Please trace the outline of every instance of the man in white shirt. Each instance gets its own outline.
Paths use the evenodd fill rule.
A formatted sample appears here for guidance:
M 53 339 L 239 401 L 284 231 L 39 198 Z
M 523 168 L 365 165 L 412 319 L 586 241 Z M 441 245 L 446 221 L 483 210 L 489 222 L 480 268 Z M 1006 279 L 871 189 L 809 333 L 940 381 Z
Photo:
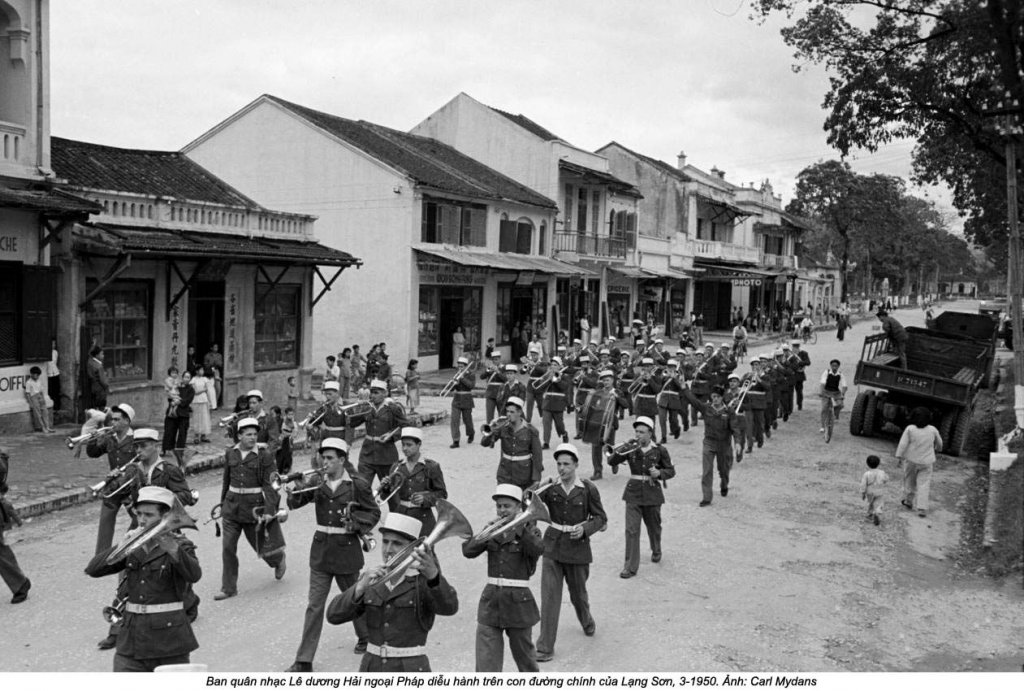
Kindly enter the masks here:
M 822 400 L 821 427 L 820 432 L 824 432 L 826 414 L 828 403 L 826 399 L 831 399 L 836 420 L 838 420 L 840 411 L 843 406 L 843 402 L 848 386 L 844 374 L 839 371 L 840 363 L 839 359 L 832 359 L 829 364 L 829 368 L 824 371 L 819 381 Z
M 527 351 L 527 357 L 537 362 L 541 361 L 544 357 L 544 346 L 539 332 L 534 332 L 533 339 L 528 346 Z

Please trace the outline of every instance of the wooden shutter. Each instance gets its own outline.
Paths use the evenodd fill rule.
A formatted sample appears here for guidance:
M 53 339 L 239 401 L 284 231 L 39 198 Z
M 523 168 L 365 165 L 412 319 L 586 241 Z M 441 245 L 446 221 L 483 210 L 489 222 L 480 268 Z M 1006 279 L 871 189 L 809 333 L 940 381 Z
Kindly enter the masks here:
M 57 314 L 56 288 L 60 269 L 54 267 L 32 266 L 22 266 L 22 349 L 21 358 L 23 362 L 34 362 L 49 361 L 52 354 L 51 341 L 56 335 L 55 330 Z
M 517 223 L 513 221 L 502 220 L 500 223 L 499 250 L 501 252 L 515 253 L 517 245 Z
M 532 225 L 528 223 L 519 223 L 517 237 L 515 252 L 521 254 L 530 254 L 532 242 Z

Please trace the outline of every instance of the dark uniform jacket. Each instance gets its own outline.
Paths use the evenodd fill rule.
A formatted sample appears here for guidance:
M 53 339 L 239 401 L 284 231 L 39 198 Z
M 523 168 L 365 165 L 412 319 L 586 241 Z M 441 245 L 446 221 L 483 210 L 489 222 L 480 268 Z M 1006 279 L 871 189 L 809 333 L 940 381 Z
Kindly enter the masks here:
M 542 445 L 538 430 L 528 422 L 521 428 L 515 431 L 511 424 L 502 428 L 496 437 L 486 433 L 481 440 L 481 446 L 492 447 L 497 439 L 500 443 L 501 454 L 497 471 L 497 484 L 512 484 L 524 488 L 539 481 L 543 471 Z
M 398 402 L 385 400 L 378 409 L 371 404 L 371 410 L 364 414 L 349 417 L 349 425 L 354 428 L 364 423 L 366 436 L 360 449 L 359 462 L 371 465 L 384 465 L 390 467 L 398 461 L 398 452 L 395 442 L 399 440 L 396 436 L 385 442 L 380 442 L 373 438 L 385 435 L 392 431 L 410 425 L 404 409 Z
M 410 472 L 407 461 L 401 461 L 391 469 L 390 473 L 398 473 L 405 478 L 399 490 L 389 501 L 389 510 L 408 515 L 422 522 L 421 536 L 427 536 L 437 523 L 431 507 L 435 506 L 438 499 L 447 499 L 448 495 L 442 471 L 440 465 L 435 461 L 421 456 Z M 413 494 L 423 493 L 423 503 L 419 506 L 412 505 Z
M 462 552 L 468 558 L 474 558 L 486 552 L 488 561 L 487 577 L 527 581 L 534 574 L 537 561 L 544 552 L 544 544 L 540 531 L 532 525 L 521 525 L 511 532 L 483 543 L 471 540 L 463 541 Z M 503 586 L 487 583 L 481 595 L 477 615 L 478 623 L 496 628 L 530 628 L 540 621 L 539 610 L 529 587 Z
M 653 444 L 645 450 L 637 449 L 625 455 L 612 454 L 608 461 L 609 465 L 613 467 L 627 462 L 631 476 L 646 476 L 646 480 L 629 479 L 624 490 L 622 498 L 626 503 L 642 506 L 660 505 L 665 502 L 662 481 L 674 478 L 675 472 L 666 447 Z M 649 470 L 656 467 L 661 472 L 657 479 L 651 478 Z
M 581 539 L 573 539 L 570 534 L 549 525 L 544 534 L 545 557 L 560 562 L 571 564 L 590 564 L 593 560 L 589 537 L 607 524 L 607 515 L 601 502 L 600 494 L 596 486 L 589 481 L 578 478 L 567 496 L 560 481 L 539 495 L 548 508 L 552 524 L 571 526 L 583 524 L 584 534 Z
M 541 397 L 541 410 L 552 412 L 564 412 L 568 404 L 567 396 L 569 391 L 570 381 L 563 372 L 559 377 L 539 387 L 534 387 L 534 392 L 536 396 Z
M 136 455 L 133 446 L 133 432 L 129 429 L 125 437 L 119 440 L 114 434 L 107 434 L 97 440 L 90 441 L 86 447 L 86 452 L 89 458 L 97 458 L 107 453 L 109 469 L 112 470 L 121 466 L 133 459 Z
M 687 388 L 682 395 L 703 414 L 705 422 L 704 435 L 705 440 L 718 441 L 725 441 L 733 438 L 738 444 L 740 440 L 740 430 L 735 426 L 731 409 L 724 405 L 718 408 L 713 407 L 712 404 L 701 401 Z
M 779 389 L 783 391 L 790 390 L 793 388 L 795 381 L 795 372 L 788 362 L 789 358 L 785 358 L 781 361 L 776 359 L 777 365 L 776 372 Z
M 472 393 L 474 385 L 474 378 L 472 372 L 466 372 L 462 377 L 457 380 L 452 395 L 452 409 L 473 409 L 475 406 Z
M 497 401 L 503 387 L 502 386 L 507 380 L 506 374 L 499 367 L 491 372 L 485 371 L 481 372 L 479 376 L 481 380 L 485 380 L 487 383 L 485 391 L 485 399 L 489 399 Z
M 276 453 L 281 444 L 280 437 L 280 425 L 275 415 L 271 414 L 264 410 L 256 418 L 259 424 L 257 439 L 258 443 L 265 444 L 268 452 L 271 458 L 275 458 Z
M 153 486 L 165 488 L 173 492 L 183 506 L 190 506 L 196 503 L 182 469 L 176 464 L 159 460 L 148 472 L 140 466 L 142 486 Z
M 221 494 L 222 510 L 222 517 L 243 524 L 257 523 L 252 510 L 260 506 L 264 507 L 264 514 L 269 516 L 276 513 L 279 500 L 278 492 L 271 487 L 271 474 L 276 471 L 276 463 L 273 455 L 260 445 L 245 453 L 236 445 L 226 452 Z M 229 491 L 229 487 L 246 488 L 262 488 L 261 494 L 239 494 Z
M 519 381 L 509 377 L 509 380 L 502 386 L 497 399 L 497 403 L 498 415 L 503 415 L 508 399 L 514 396 L 519 398 L 525 400 L 526 390 L 526 385 Z
M 614 414 L 615 407 L 628 408 L 628 400 L 615 389 L 607 390 L 600 388 L 589 393 L 582 407 L 578 417 L 578 426 L 584 443 L 595 444 L 613 443 L 615 431 L 618 427 L 618 416 Z M 602 428 L 609 405 L 614 409 L 608 417 L 612 420 L 608 430 Z
M 644 415 L 656 418 L 658 414 L 657 397 L 665 381 L 657 374 L 651 374 L 646 383 L 642 384 L 634 397 L 633 404 L 633 413 L 638 416 Z
M 318 530 L 314 533 L 310 550 L 309 565 L 311 570 L 332 574 L 356 574 L 362 569 L 364 562 L 359 535 L 369 533 L 379 520 L 381 511 L 374 500 L 370 484 L 348 467 L 338 487 L 333 491 L 325 481 L 313 491 L 291 492 L 287 502 L 289 509 L 296 509 L 313 502 L 315 507 L 316 522 L 318 526 L 347 529 L 353 532 L 343 534 L 326 532 Z M 300 481 L 295 489 L 304 489 Z M 351 502 L 351 511 L 346 515 Z
M 345 413 L 339 410 L 340 405 L 336 404 L 333 406 L 329 406 L 325 411 L 322 418 L 317 427 L 320 431 L 320 439 L 335 438 L 343 439 L 349 441 L 349 433 L 347 417 Z
M 664 408 L 670 410 L 677 411 L 682 410 L 682 401 L 680 397 L 682 389 L 677 377 L 671 377 L 666 375 L 659 393 L 656 398 L 659 408 Z M 683 377 L 680 373 L 679 377 Z
M 792 356 L 793 361 L 793 366 L 795 370 L 795 382 L 803 382 L 807 379 L 805 371 L 805 368 L 811 366 L 811 361 L 808 353 L 801 349 L 800 351 Z
M 178 534 L 170 533 L 179 545 L 177 559 L 173 559 L 162 547 L 156 544 L 148 553 L 142 549 L 135 549 L 123 559 L 108 566 L 104 562 L 116 545 L 96 554 L 84 570 L 90 577 L 99 577 L 125 571 L 124 591 L 129 602 L 135 604 L 164 604 L 182 602 L 189 585 L 199 581 L 202 574 L 193 543 Z M 196 650 L 199 646 L 184 608 L 168 612 L 140 614 L 127 612 L 117 636 L 116 650 L 118 654 L 138 660 L 184 655 Z
M 407 647 L 425 646 L 436 615 L 447 616 L 456 614 L 458 610 L 457 592 L 440 573 L 432 583 L 421 573 L 407 577 L 391 591 L 384 582 L 367 588 L 360 599 L 355 598 L 355 584 L 333 599 L 327 607 L 326 618 L 329 623 L 338 625 L 364 615 L 368 633 L 368 642 L 378 646 Z M 409 658 L 389 658 L 382 661 L 379 669 L 374 666 L 363 671 L 429 671 L 429 664 L 425 656 Z

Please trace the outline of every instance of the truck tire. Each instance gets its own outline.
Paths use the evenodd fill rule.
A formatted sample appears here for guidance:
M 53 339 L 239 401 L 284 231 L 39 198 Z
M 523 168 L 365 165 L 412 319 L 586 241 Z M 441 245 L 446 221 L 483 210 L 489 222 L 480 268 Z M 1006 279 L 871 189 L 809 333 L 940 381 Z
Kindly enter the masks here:
M 870 437 L 874 436 L 875 430 L 875 424 L 878 412 L 877 403 L 877 396 L 875 392 L 869 392 L 866 399 L 861 436 Z
M 957 413 L 955 424 L 948 449 L 943 450 L 948 455 L 956 457 L 962 454 L 964 445 L 970 430 L 971 418 L 971 411 L 968 407 Z
M 952 446 L 953 435 L 958 413 L 958 410 L 952 410 L 943 414 L 938 428 L 943 446 L 944 452 L 950 455 L 957 455 L 948 451 Z
M 860 436 L 863 423 L 864 412 L 867 400 L 867 392 L 861 392 L 857 394 L 850 413 L 850 433 L 854 436 Z

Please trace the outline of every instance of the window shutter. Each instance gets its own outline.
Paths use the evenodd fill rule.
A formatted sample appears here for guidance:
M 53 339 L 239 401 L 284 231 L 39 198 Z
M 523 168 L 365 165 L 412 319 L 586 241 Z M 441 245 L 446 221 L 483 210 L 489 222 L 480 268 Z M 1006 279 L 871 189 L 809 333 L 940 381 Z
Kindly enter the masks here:
M 59 269 L 55 267 L 22 266 L 22 362 L 49 361 L 52 355 L 51 340 L 55 336 L 56 314 L 56 291 Z
M 532 242 L 532 226 L 527 223 L 520 223 L 518 226 L 517 240 L 515 252 L 521 254 L 530 254 Z
M 499 251 L 502 252 L 515 253 L 517 245 L 517 222 L 504 220 L 500 222 Z

